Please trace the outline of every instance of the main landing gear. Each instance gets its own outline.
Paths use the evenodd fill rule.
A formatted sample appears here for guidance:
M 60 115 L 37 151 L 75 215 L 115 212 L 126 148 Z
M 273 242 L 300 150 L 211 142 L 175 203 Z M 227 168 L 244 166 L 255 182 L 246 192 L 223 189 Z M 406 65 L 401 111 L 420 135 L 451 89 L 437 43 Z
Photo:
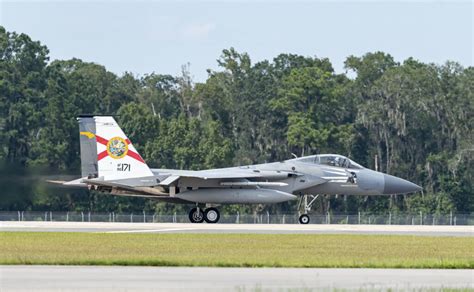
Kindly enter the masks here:
M 189 213 L 189 218 L 192 223 L 203 223 L 201 222 L 205 221 L 208 223 L 216 223 L 220 220 L 220 215 L 219 211 L 215 208 L 211 207 L 204 210 L 198 207 L 194 207 L 196 208 L 191 209 Z
M 302 204 L 304 203 L 304 212 L 303 214 L 299 216 L 299 223 L 302 224 L 307 224 L 310 222 L 310 218 L 307 213 L 310 211 L 312 206 L 316 200 L 319 196 L 320 195 L 303 195 L 300 199 L 298 206 L 298 213 L 300 209 Z M 311 199 L 311 200 L 308 204 L 308 197 L 312 198 Z

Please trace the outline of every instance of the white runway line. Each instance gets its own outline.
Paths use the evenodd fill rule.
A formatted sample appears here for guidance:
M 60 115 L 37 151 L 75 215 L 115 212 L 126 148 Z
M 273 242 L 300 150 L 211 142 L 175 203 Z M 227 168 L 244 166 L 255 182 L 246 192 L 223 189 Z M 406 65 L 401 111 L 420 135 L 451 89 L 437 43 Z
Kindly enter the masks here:
M 414 225 L 355 225 L 333 224 L 310 224 L 306 225 L 296 224 L 207 224 L 203 223 L 199 224 L 185 223 L 124 223 L 102 222 L 46 222 L 42 221 L 34 222 L 2 221 L 0 224 L 0 231 L 28 231 L 51 232 L 90 232 L 135 233 L 170 232 L 183 233 L 190 233 L 194 232 L 203 233 L 278 233 L 319 234 L 335 234 L 339 233 L 344 234 L 384 234 L 417 235 L 448 236 L 474 236 L 474 226 L 458 226 Z
M 196 230 L 196 228 L 170 228 L 166 229 L 149 229 L 131 230 L 123 230 L 115 231 L 97 232 L 98 233 L 138 233 L 157 232 L 178 231 Z

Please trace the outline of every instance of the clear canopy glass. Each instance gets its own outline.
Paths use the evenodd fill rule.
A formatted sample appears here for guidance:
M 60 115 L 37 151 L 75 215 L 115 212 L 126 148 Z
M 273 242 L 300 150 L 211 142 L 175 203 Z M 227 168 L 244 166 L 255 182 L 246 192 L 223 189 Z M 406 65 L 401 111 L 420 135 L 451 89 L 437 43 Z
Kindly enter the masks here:
M 299 158 L 297 160 L 308 163 L 312 163 L 316 164 L 325 165 L 336 167 L 348 168 L 353 169 L 362 169 L 363 167 L 350 159 L 344 156 L 335 154 L 323 154 L 319 155 L 316 155 Z

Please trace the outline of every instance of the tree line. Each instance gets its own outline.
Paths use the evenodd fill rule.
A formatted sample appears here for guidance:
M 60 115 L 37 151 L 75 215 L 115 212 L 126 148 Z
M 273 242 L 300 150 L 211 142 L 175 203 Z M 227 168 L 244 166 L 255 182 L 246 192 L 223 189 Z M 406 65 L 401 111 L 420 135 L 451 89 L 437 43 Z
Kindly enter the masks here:
M 231 48 L 223 50 L 217 61 L 220 69 L 209 71 L 205 82 L 194 83 L 186 65 L 179 76 L 154 73 L 137 76 L 130 73 L 114 74 L 101 65 L 76 59 L 50 61 L 48 47 L 22 33 L 9 32 L 0 26 L 0 155 L 3 192 L 0 210 L 63 210 L 122 211 L 145 210 L 159 212 L 178 210 L 182 207 L 136 198 L 120 198 L 66 189 L 53 189 L 43 183 L 45 174 L 79 174 L 80 164 L 78 127 L 76 117 L 83 113 L 113 114 L 150 167 L 190 169 L 202 169 L 277 161 L 291 158 L 291 152 L 299 156 L 322 153 L 336 153 L 344 155 L 367 167 L 405 178 L 423 186 L 424 193 L 405 196 L 381 197 L 356 197 L 342 196 L 322 197 L 317 207 L 318 211 L 347 212 L 379 212 L 383 211 L 444 213 L 452 211 L 467 213 L 474 211 L 473 158 L 474 69 L 449 61 L 443 64 L 427 64 L 410 58 L 398 63 L 389 53 L 371 52 L 361 56 L 348 56 L 345 62 L 346 73 L 336 73 L 329 59 L 282 53 L 271 60 L 252 62 L 249 55 Z M 241 208 L 255 212 L 264 208 L 276 213 L 290 213 L 295 203 L 253 207 L 229 206 L 224 210 L 230 211 Z

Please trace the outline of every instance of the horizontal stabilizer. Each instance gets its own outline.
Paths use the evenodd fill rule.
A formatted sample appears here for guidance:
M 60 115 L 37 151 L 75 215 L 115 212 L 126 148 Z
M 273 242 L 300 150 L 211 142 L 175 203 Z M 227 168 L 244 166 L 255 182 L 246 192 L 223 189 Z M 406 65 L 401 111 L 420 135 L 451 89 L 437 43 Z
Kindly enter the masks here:
M 68 181 L 53 180 L 46 180 L 46 182 L 56 184 L 62 185 Z
M 53 180 L 45 180 L 49 183 L 55 184 L 68 187 L 87 187 L 87 184 L 86 184 L 82 182 L 83 178 L 79 178 L 71 181 Z
M 129 191 L 136 193 L 140 193 L 145 194 L 152 195 L 156 197 L 159 196 L 164 196 L 168 197 L 168 194 L 163 192 L 159 189 L 150 187 L 144 187 L 146 186 L 141 187 L 137 186 L 137 187 L 126 185 L 114 182 L 95 179 L 84 179 L 83 182 L 91 185 L 102 186 L 120 189 L 120 190 Z

